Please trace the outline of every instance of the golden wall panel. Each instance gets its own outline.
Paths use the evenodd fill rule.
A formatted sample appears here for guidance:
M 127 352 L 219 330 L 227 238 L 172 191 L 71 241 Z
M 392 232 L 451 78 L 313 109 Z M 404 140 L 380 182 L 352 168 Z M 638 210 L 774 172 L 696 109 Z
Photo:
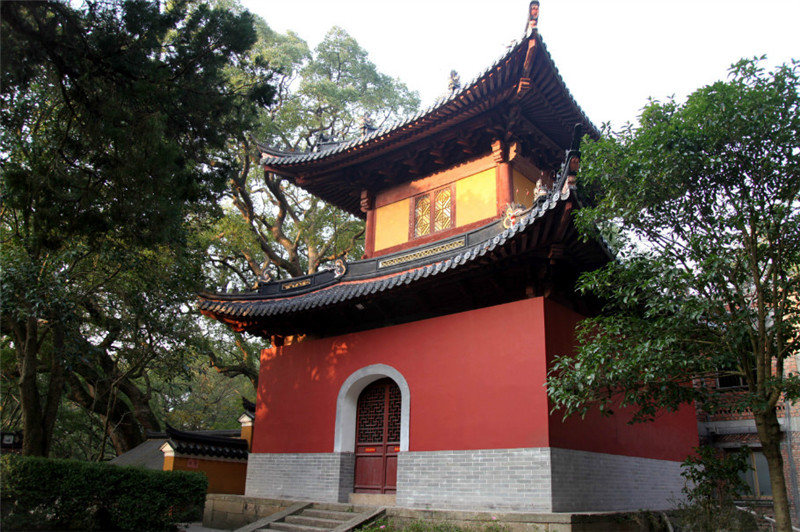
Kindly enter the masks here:
M 497 199 L 496 168 L 491 168 L 460 180 L 456 182 L 456 199 L 455 203 L 456 221 L 456 226 L 461 226 L 497 216 Z
M 518 171 L 514 170 L 513 173 L 514 199 L 515 202 L 523 205 L 527 208 L 530 208 L 533 204 L 536 192 L 536 184 L 531 181 Z
M 408 241 L 409 227 L 410 199 L 406 199 L 377 208 L 375 212 L 375 249 L 376 251 L 402 244 Z

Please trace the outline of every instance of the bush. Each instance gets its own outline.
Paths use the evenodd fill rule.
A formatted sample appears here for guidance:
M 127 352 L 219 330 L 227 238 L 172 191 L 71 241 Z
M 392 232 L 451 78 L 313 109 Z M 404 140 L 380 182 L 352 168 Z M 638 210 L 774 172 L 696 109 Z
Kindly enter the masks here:
M 686 502 L 678 505 L 677 518 L 682 528 L 689 531 L 714 531 L 718 530 L 745 531 L 756 530 L 756 525 L 752 516 L 735 508 L 733 500 L 737 495 L 748 492 L 749 488 L 740 475 L 748 469 L 747 448 L 743 448 L 740 452 L 724 455 L 717 449 L 707 446 L 695 447 L 696 454 L 689 457 L 682 464 L 683 470 L 681 474 L 686 480 L 686 484 L 682 491 L 686 497 Z
M 101 530 L 172 531 L 176 529 L 174 524 L 202 512 L 208 480 L 202 473 L 176 471 L 170 472 L 113 466 L 106 464 L 5 455 L 0 460 L 2 530 Z

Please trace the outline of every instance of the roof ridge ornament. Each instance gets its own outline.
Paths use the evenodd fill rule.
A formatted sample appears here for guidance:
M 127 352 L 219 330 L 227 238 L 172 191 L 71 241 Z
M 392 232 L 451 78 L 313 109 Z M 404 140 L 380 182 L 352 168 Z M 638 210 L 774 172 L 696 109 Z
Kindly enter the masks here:
M 560 190 L 565 194 L 569 188 L 575 187 L 577 182 L 577 173 L 580 167 L 580 161 L 581 155 L 580 148 L 582 136 L 582 124 L 575 124 L 573 131 L 571 146 L 566 154 L 564 164 L 562 168 L 561 175 L 556 185 L 555 190 Z
M 532 0 L 529 5 L 528 14 L 528 21 L 526 25 L 525 31 L 525 35 L 529 37 L 530 36 L 534 35 L 538 32 L 538 28 L 539 8 L 540 4 L 539 0 Z
M 453 95 L 461 90 L 461 80 L 459 75 L 456 70 L 451 70 L 450 75 L 448 86 L 448 92 L 451 97 Z
M 359 128 L 361 137 L 368 135 L 373 132 L 378 130 L 373 121 L 371 117 L 368 113 L 363 113 L 359 118 Z

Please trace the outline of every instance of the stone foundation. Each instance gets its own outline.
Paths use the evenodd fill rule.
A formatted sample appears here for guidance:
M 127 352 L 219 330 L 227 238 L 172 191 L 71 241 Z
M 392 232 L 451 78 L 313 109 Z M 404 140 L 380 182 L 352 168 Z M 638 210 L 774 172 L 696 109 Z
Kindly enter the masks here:
M 491 524 L 499 525 L 510 532 L 607 532 L 611 530 L 618 532 L 651 532 L 666 529 L 659 514 L 646 512 L 562 513 L 485 512 L 450 510 L 425 510 L 395 507 L 386 508 L 385 519 L 393 524 L 402 525 L 422 521 L 433 523 L 448 523 L 467 528 L 482 528 Z M 207 496 L 203 524 L 207 527 L 232 530 L 288 508 L 297 501 L 264 499 L 231 495 L 218 495 L 212 494 Z
M 327 502 L 346 502 L 353 491 L 355 459 L 354 453 L 312 453 L 278 454 L 250 453 L 248 461 L 247 477 L 245 495 L 249 497 L 283 498 Z
M 683 481 L 678 462 L 551 448 L 530 448 L 421 452 L 401 452 L 398 457 L 396 506 L 419 509 L 492 510 L 532 512 L 586 512 L 631 511 L 642 509 L 661 510 L 672 507 L 682 496 Z M 267 454 L 252 453 L 248 463 L 246 496 L 279 499 L 310 500 L 324 502 L 348 502 L 352 493 L 355 459 L 351 453 Z
M 292 505 L 294 501 L 280 500 L 247 497 L 238 495 L 220 494 L 209 494 L 206 498 L 203 519 L 204 527 L 233 530 L 272 514 L 282 511 Z
M 551 452 L 551 465 L 553 473 L 552 510 L 558 512 L 612 511 L 663 510 L 671 508 L 684 499 L 681 490 L 685 484 L 681 474 L 680 462 L 560 449 L 553 448 Z

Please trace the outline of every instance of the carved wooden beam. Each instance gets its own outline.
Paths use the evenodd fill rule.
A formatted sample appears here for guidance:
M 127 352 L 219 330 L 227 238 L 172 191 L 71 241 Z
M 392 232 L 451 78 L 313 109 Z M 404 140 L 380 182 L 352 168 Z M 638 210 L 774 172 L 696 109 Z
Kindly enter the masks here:
M 368 189 L 362 189 L 360 196 L 360 208 L 362 212 L 366 213 L 374 207 L 374 196 Z
M 471 135 L 469 136 L 463 137 L 456 139 L 456 143 L 461 147 L 461 151 L 466 154 L 471 155 L 475 154 L 476 152 L 474 148 L 474 143 L 472 143 Z
M 517 86 L 516 95 L 517 99 L 520 99 L 526 93 L 530 90 L 532 85 L 530 77 L 521 77 Z
M 497 139 L 492 144 L 492 153 L 493 159 L 496 164 L 500 164 L 508 161 L 508 144 L 504 141 Z
M 546 148 L 554 150 L 557 154 L 563 154 L 565 149 L 559 145 L 543 132 L 525 116 L 521 115 L 519 118 L 519 123 L 527 132 L 535 137 L 538 143 L 545 145 Z
M 441 144 L 429 150 L 429 154 L 433 157 L 433 162 L 436 164 L 443 165 L 447 164 L 447 154 L 446 145 Z
M 529 76 L 532 70 L 533 65 L 537 48 L 536 44 L 538 36 L 533 35 L 528 42 L 528 47 L 523 65 L 523 73 L 528 76 Z

